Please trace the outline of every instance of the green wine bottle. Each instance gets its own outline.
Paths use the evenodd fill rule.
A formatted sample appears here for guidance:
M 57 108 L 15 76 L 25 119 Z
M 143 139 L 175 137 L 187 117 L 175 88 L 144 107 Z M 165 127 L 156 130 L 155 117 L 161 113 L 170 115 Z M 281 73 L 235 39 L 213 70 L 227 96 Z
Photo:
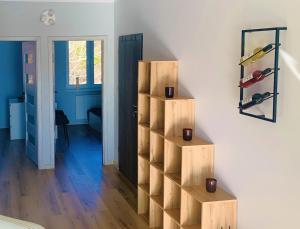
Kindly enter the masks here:
M 266 99 L 272 95 L 272 93 L 268 92 L 266 92 L 262 94 L 258 93 L 254 94 L 250 99 L 246 99 L 240 102 L 239 107 L 240 109 L 244 110 L 254 106 L 258 104 L 260 104 Z

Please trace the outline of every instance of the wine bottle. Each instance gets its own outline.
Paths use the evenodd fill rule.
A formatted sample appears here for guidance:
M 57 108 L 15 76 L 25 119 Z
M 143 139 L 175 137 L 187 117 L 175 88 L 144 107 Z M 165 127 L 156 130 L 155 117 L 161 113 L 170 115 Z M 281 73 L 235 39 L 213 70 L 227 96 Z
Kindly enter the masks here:
M 242 57 L 241 56 L 240 63 L 241 65 L 246 66 L 251 63 L 253 62 L 251 57 L 253 56 L 253 53 L 249 53 L 249 54 Z
M 269 51 L 273 48 L 273 44 L 270 44 L 264 47 L 265 48 L 256 49 L 255 48 L 254 53 L 257 53 L 253 56 L 252 60 L 253 58 L 253 61 L 255 61 L 261 58 L 266 55 L 268 51 Z
M 249 76 L 242 79 L 241 79 L 240 83 L 240 87 L 245 88 L 246 88 L 262 80 L 268 76 L 272 71 L 272 69 L 270 68 L 268 68 L 262 71 L 259 70 L 255 71 Z
M 268 44 L 267 46 L 263 47 L 264 48 L 259 47 L 253 50 L 254 51 L 250 54 L 242 57 L 241 60 L 240 64 L 244 66 L 246 66 L 256 61 L 264 56 L 272 49 L 274 45 L 272 44 Z
M 250 99 L 246 99 L 240 102 L 239 107 L 240 109 L 244 110 L 254 106 L 258 104 L 260 104 L 265 100 L 273 94 L 269 92 L 266 92 L 262 94 L 258 93 L 254 94 Z

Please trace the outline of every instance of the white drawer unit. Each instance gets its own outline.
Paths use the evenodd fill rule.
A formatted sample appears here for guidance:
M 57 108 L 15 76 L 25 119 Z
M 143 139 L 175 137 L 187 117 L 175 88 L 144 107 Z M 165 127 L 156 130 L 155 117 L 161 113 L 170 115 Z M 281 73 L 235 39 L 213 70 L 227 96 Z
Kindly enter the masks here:
M 19 99 L 10 99 L 9 102 L 10 122 L 10 139 L 13 140 L 21 139 L 25 139 L 26 134 L 26 130 L 25 111 L 25 104 L 24 102 L 20 102 Z

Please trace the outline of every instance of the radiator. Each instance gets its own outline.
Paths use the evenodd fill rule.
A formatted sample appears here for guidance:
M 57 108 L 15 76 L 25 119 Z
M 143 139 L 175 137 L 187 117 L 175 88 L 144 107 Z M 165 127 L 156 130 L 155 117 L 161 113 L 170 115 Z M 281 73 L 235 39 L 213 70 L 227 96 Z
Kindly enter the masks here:
M 101 95 L 80 95 L 76 96 L 76 119 L 79 120 L 87 120 L 87 110 L 93 107 L 100 107 L 101 105 Z

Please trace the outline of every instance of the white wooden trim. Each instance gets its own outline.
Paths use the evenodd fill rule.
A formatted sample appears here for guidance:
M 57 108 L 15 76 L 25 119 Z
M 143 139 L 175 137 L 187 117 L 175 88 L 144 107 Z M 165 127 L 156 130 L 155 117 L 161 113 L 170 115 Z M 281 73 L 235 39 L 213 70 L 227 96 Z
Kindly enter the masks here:
M 53 49 L 53 42 L 56 41 L 81 40 L 104 40 L 104 61 L 103 65 L 104 69 L 104 72 L 102 80 L 102 110 L 103 124 L 102 129 L 103 129 L 102 133 L 103 147 L 103 164 L 110 164 L 109 157 L 110 159 L 109 152 L 109 141 L 107 133 L 112 129 L 109 125 L 108 121 L 110 115 L 107 109 L 105 109 L 106 105 L 110 100 L 108 96 L 108 92 L 109 88 L 107 88 L 105 82 L 109 75 L 109 69 L 108 46 L 108 36 L 104 35 L 97 36 L 62 36 L 48 37 L 49 57 L 49 77 L 50 97 L 50 120 L 51 118 L 50 125 L 52 126 L 50 135 L 51 143 L 51 149 L 52 159 L 54 163 L 55 149 L 55 142 L 54 137 L 55 139 L 54 118 L 54 100 L 55 80 L 54 67 L 53 60 L 54 62 Z
M 0 41 L 17 41 L 21 42 L 24 41 L 40 41 L 40 37 L 36 37 L 32 36 L 34 37 L 26 36 L 1 36 L 0 39 Z
M 26 41 L 32 41 L 36 42 L 36 68 L 37 76 L 36 74 L 37 86 L 37 121 L 38 141 L 38 150 L 37 148 L 38 154 L 38 168 L 40 169 L 44 169 L 42 164 L 43 160 L 41 159 L 46 155 L 43 155 L 42 146 L 42 137 L 41 124 L 40 126 L 42 114 L 42 110 L 41 95 L 42 97 L 41 90 L 41 37 L 20 36 L 0 36 L 0 41 L 21 41 L 19 42 Z

